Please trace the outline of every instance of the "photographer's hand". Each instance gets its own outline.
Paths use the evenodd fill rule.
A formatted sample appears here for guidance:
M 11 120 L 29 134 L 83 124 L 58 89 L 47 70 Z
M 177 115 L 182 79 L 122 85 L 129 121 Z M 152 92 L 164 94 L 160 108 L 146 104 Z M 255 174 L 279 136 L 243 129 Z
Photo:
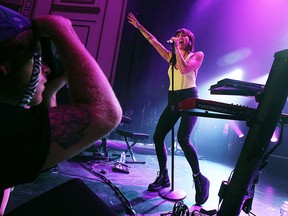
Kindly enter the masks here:
M 52 80 L 48 80 L 46 84 L 45 85 L 45 89 L 43 93 L 43 99 L 41 105 L 42 106 L 46 108 L 53 107 L 57 106 L 56 98 L 58 91 L 64 87 L 66 84 L 67 86 L 67 79 L 65 75 L 62 75 Z

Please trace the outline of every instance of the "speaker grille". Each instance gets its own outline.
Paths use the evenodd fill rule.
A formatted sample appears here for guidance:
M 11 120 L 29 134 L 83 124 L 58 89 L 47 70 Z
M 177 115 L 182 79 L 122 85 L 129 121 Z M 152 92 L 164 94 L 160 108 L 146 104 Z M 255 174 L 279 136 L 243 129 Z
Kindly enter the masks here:
M 31 200 L 7 214 L 7 216 L 61 216 L 103 216 L 107 215 L 112 216 L 117 216 L 117 214 L 100 199 L 81 179 L 72 179 L 54 188 Z

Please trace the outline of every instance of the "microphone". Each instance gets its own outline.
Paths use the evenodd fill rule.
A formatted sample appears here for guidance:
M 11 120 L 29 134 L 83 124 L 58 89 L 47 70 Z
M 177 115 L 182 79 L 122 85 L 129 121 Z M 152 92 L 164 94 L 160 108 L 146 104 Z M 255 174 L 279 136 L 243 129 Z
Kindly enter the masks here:
M 174 41 L 170 39 L 171 40 L 167 40 L 166 43 L 171 44 L 175 43 L 174 42 Z

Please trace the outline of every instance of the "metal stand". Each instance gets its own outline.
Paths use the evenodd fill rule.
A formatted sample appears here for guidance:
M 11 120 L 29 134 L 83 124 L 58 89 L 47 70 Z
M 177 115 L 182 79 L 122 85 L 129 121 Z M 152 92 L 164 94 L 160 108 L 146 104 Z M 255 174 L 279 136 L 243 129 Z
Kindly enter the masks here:
M 269 145 L 270 141 L 287 99 L 288 91 L 288 87 L 287 83 L 288 77 L 288 50 L 284 50 L 274 54 L 275 58 L 263 93 L 263 97 L 258 106 L 255 116 L 253 120 L 242 150 L 236 165 L 234 173 L 224 195 L 220 209 L 217 215 L 220 216 L 235 216 L 239 215 L 244 203 L 249 198 L 247 193 L 253 184 L 254 179 L 258 176 L 258 171 L 265 153 Z
M 182 200 L 186 198 L 186 196 L 187 196 L 185 192 L 181 190 L 175 190 L 174 187 L 174 144 L 175 140 L 174 135 L 174 124 L 171 130 L 171 189 L 169 188 L 161 190 L 160 189 L 159 196 L 160 196 L 165 199 L 176 201 Z M 174 67 L 176 63 L 176 58 L 175 53 L 174 42 L 172 45 L 172 57 L 170 61 L 170 62 L 172 65 L 172 92 L 174 92 Z M 175 108 L 172 101 L 171 111 L 172 111 L 171 121 L 173 121 L 174 117 Z M 172 100 L 174 100 L 173 97 Z

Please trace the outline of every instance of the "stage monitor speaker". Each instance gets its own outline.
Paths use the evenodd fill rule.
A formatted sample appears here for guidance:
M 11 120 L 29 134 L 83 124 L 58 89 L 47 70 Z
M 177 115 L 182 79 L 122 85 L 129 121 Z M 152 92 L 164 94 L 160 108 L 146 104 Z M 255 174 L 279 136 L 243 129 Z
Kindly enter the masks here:
M 13 210 L 6 215 L 8 216 L 73 216 L 117 216 L 116 212 L 114 211 L 108 206 L 80 179 L 72 179 L 46 192 L 39 196 L 34 198 L 21 206 Z

